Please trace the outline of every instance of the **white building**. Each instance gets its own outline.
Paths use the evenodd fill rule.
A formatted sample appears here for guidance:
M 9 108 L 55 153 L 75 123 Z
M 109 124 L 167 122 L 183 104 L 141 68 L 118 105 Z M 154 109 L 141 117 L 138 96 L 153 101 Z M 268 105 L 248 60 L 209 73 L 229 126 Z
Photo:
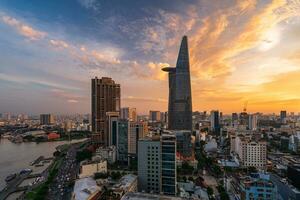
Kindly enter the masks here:
M 240 161 L 241 164 L 246 167 L 251 167 L 249 166 L 255 167 L 261 169 L 265 169 L 266 167 L 267 161 L 266 156 L 267 158 L 267 142 L 265 141 L 256 141 L 248 137 L 242 136 L 238 136 L 236 137 L 232 137 L 231 140 L 231 151 L 237 154 L 238 154 Z
M 103 159 L 108 161 L 108 163 L 112 164 L 116 162 L 116 157 L 117 151 L 115 146 L 111 146 L 107 147 L 100 147 L 97 149 L 96 150 L 96 155 L 101 157 Z
M 82 200 L 97 199 L 101 194 L 101 188 L 97 185 L 95 180 L 94 179 L 90 177 L 86 177 L 75 181 L 74 189 L 72 195 L 72 200 Z
M 93 176 L 96 173 L 107 173 L 107 161 L 105 160 L 95 160 L 93 161 L 83 161 L 81 162 L 80 171 L 79 177 L 81 178 Z

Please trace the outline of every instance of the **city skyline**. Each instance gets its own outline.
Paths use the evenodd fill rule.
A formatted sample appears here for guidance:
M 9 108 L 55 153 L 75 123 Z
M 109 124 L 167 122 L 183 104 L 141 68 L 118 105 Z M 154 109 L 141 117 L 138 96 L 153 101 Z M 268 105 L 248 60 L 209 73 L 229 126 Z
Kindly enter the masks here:
M 90 78 L 110 76 L 121 85 L 122 106 L 137 107 L 137 114 L 144 114 L 151 110 L 167 111 L 168 87 L 167 74 L 160 70 L 164 67 L 175 67 L 180 38 L 186 34 L 189 38 L 193 111 L 212 110 L 218 109 L 224 113 L 241 112 L 245 101 L 249 101 L 247 111 L 252 112 L 279 113 L 280 110 L 300 112 L 300 100 L 298 92 L 300 68 L 299 51 L 300 3 L 296 1 L 244 1 L 232 2 L 226 1 L 222 4 L 214 4 L 214 1 L 177 1 L 171 5 L 168 1 L 137 2 L 133 1 L 127 4 L 121 1 L 110 2 L 89 0 L 80 1 L 67 1 L 62 4 L 57 1 L 24 3 L 20 1 L 2 1 L 0 5 L 1 55 L 0 78 L 0 112 L 27 113 L 88 113 L 90 109 Z

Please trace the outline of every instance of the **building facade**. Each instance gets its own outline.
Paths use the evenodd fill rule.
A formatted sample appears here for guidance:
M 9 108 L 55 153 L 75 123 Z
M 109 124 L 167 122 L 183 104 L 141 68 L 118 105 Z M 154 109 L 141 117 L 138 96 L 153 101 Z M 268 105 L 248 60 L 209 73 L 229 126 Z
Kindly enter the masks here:
M 257 141 L 248 137 L 238 136 L 232 136 L 231 139 L 231 151 L 236 153 L 238 155 L 242 165 L 245 167 L 255 167 L 262 170 L 266 169 L 267 161 L 267 142 L 262 140 L 257 140 Z
M 108 146 L 112 146 L 112 145 L 116 146 L 117 144 L 118 127 L 119 113 L 120 112 L 107 112 L 106 114 L 107 118 L 106 120 L 107 126 L 106 126 L 108 130 L 106 131 L 108 134 Z
M 177 190 L 176 189 L 177 185 L 176 181 L 177 177 L 176 156 L 177 149 L 176 146 L 176 137 L 172 134 L 162 134 L 161 139 L 161 172 L 161 178 L 162 176 L 161 185 L 161 190 L 163 194 L 168 195 L 172 195 L 172 196 L 176 195 Z
M 212 110 L 211 113 L 210 118 L 211 116 L 210 120 L 211 124 L 211 130 L 215 133 L 220 133 L 220 126 L 219 111 L 217 110 Z
M 92 104 L 91 111 L 92 115 L 91 119 L 92 129 L 92 140 L 95 144 L 107 146 L 109 141 L 108 136 L 107 119 L 106 112 L 120 112 L 120 85 L 115 83 L 112 79 L 107 77 L 103 77 L 99 80 L 96 76 L 95 78 L 91 80 L 91 106 Z
M 162 136 L 153 136 L 150 138 L 146 138 L 139 140 L 138 145 L 138 173 L 139 191 L 151 193 L 170 195 L 176 195 L 176 176 L 177 178 L 176 169 L 176 137 L 171 134 L 162 134 Z
M 120 118 L 122 119 L 126 119 L 127 120 L 136 122 L 137 120 L 137 113 L 136 108 L 124 107 L 122 108 L 121 109 L 121 114 Z
M 123 163 L 128 164 L 128 140 L 129 130 L 130 124 L 129 126 L 129 121 L 124 119 L 120 119 L 118 123 L 118 129 L 117 146 L 117 160 Z
M 129 122 L 129 126 L 128 141 L 128 152 L 129 156 L 131 156 L 135 157 L 137 154 L 137 148 L 138 140 L 144 138 L 148 133 L 148 126 L 147 122 Z

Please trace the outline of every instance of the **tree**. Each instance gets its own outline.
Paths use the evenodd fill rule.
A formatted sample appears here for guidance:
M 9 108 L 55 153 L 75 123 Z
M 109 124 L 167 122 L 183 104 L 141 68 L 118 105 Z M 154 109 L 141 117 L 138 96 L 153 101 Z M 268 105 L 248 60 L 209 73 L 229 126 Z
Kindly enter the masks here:
M 86 149 L 84 149 L 84 150 L 77 152 L 76 156 L 76 160 L 79 162 L 80 162 L 87 159 L 91 159 L 92 157 L 92 152 Z
M 95 173 L 94 176 L 95 179 L 106 179 L 108 177 L 107 173 Z
M 207 191 L 208 196 L 212 196 L 213 194 L 213 190 L 210 186 L 209 188 L 208 186 Z

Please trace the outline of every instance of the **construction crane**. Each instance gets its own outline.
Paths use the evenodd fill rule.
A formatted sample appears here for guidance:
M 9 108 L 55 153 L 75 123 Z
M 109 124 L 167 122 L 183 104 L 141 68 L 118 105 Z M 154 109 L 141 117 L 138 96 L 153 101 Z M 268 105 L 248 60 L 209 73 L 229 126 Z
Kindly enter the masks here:
M 246 112 L 247 110 L 248 101 L 247 99 L 244 103 L 244 106 L 243 111 Z

